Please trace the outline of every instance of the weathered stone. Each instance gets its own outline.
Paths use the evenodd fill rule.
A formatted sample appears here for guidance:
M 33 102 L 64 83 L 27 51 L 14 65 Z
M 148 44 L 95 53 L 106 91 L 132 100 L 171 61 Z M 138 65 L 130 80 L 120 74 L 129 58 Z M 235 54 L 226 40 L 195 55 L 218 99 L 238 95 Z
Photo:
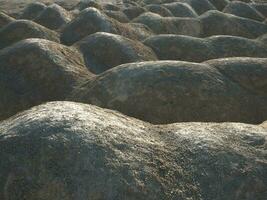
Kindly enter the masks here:
M 186 3 L 174 2 L 172 3 L 162 4 L 162 5 L 170 10 L 175 17 L 198 17 L 198 14 L 192 9 L 193 8 Z
M 150 12 L 152 12 L 158 14 L 163 17 L 172 17 L 173 15 L 171 11 L 165 7 L 160 5 L 154 4 L 150 4 L 144 7 Z
M 46 6 L 45 4 L 38 2 L 33 2 L 35 3 L 30 3 L 22 12 L 22 13 L 20 17 L 22 19 L 26 19 L 31 20 L 35 18 L 44 10 L 45 10 Z
M 0 29 L 11 22 L 15 20 L 15 19 L 2 12 L 0 12 Z

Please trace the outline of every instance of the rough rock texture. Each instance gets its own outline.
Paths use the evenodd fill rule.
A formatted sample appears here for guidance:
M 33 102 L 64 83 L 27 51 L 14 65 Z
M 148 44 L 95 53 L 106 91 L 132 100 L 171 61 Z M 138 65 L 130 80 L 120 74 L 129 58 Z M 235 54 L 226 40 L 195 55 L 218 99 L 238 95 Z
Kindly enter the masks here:
M 171 3 L 163 4 L 163 6 L 170 10 L 175 17 L 198 17 L 198 15 L 191 6 L 185 3 L 175 2 Z
M 97 74 L 105 71 L 118 65 L 126 63 L 145 61 L 153 60 L 157 60 L 157 58 L 152 50 L 144 45 L 140 42 L 131 40 L 119 35 L 112 34 L 108 33 L 101 32 L 90 35 L 74 45 L 81 51 L 84 56 L 84 58 L 86 65 L 90 71 Z
M 150 12 L 151 12 L 161 15 L 163 17 L 172 17 L 173 15 L 171 11 L 165 7 L 160 5 L 154 4 L 150 4 L 144 7 L 149 11 Z
M 132 117 L 159 124 L 186 121 L 233 121 L 253 123 L 259 123 L 263 121 L 267 118 L 267 95 L 263 94 L 266 89 L 267 63 L 267 59 L 253 58 L 236 58 L 231 59 L 222 59 L 218 61 L 214 61 L 225 67 L 225 70 L 232 71 L 236 71 L 238 77 L 238 70 L 241 70 L 240 74 L 248 83 L 253 85 L 247 87 L 255 87 L 255 91 L 248 90 L 242 83 L 230 78 L 224 70 L 222 74 L 216 65 L 212 65 L 173 61 L 143 62 L 139 63 L 125 64 L 112 69 L 102 74 L 95 79 L 84 84 L 73 93 L 69 100 L 79 101 L 117 110 Z M 245 73 L 241 73 L 243 65 L 247 67 Z M 263 92 L 256 92 L 259 88 Z
M 42 3 L 38 2 L 36 2 L 29 4 L 22 12 L 22 13 L 20 17 L 22 19 L 26 19 L 31 20 L 39 16 L 39 15 L 42 11 L 46 9 L 46 5 Z
M 128 18 L 123 12 L 119 11 L 105 10 L 107 11 L 104 11 L 105 14 L 110 17 L 122 23 L 128 23 L 130 20 Z
M 159 59 L 164 60 L 179 60 L 197 62 L 202 62 L 208 60 L 217 58 L 232 57 L 267 57 L 267 48 L 261 41 L 264 39 L 255 40 L 234 36 L 214 36 L 202 39 L 188 36 L 176 35 L 169 35 L 160 35 L 152 36 L 145 40 L 144 44 L 152 48 L 157 55 Z
M 217 10 L 221 11 L 226 7 L 229 2 L 230 4 L 230 1 L 228 0 L 209 0 L 209 2 L 213 4 L 216 8 Z
M 253 20 L 244 18 L 229 14 L 227 14 L 217 11 L 209 11 L 199 17 L 202 22 L 203 28 L 203 36 L 205 37 L 213 35 L 232 35 L 245 37 L 250 38 L 255 38 L 267 32 L 267 25 L 264 24 Z
M 8 46 L 13 44 L 21 40 L 29 38 L 41 38 L 57 42 L 59 42 L 59 38 L 57 33 L 38 24 L 29 20 L 17 20 L 8 24 L 1 29 L 0 30 L 0 49 L 1 49 Z
M 0 29 L 9 23 L 15 20 L 15 19 L 2 12 L 0 12 Z
M 127 8 L 126 7 L 123 11 L 130 20 L 131 20 L 137 17 L 143 13 L 146 12 L 146 9 L 138 6 L 130 6 L 132 7 Z
M 133 22 L 141 23 L 147 25 L 154 33 L 159 34 L 178 34 L 185 35 L 198 36 L 201 34 L 202 30 L 202 26 L 199 20 L 194 18 L 189 18 L 169 17 L 162 17 L 159 15 L 154 13 L 148 12 L 146 12 L 133 20 Z
M 231 14 L 242 17 L 251 19 L 260 21 L 264 21 L 265 17 L 259 12 L 254 8 L 248 4 L 243 2 L 237 1 L 236 1 L 228 4 L 223 11 L 223 12 Z
M 65 25 L 72 20 L 72 15 L 66 10 L 60 6 L 56 4 L 53 4 L 49 6 L 42 12 L 40 14 L 36 19 L 35 17 L 35 22 L 36 22 L 50 29 L 55 30 Z
M 250 4 L 250 5 L 257 9 L 260 13 L 266 17 L 267 17 L 267 4 L 265 3 L 254 3 Z
M 0 162 L 0 198 L 5 200 L 10 199 L 25 199 L 29 200 L 44 199 L 62 200 L 77 199 L 81 200 L 96 199 L 116 199 L 120 200 L 141 199 L 205 199 L 209 200 L 216 199 L 221 200 L 226 199 L 262 199 L 266 198 L 267 172 L 266 147 L 267 131 L 264 127 L 234 123 L 185 123 L 162 126 L 153 126 L 109 110 L 105 110 L 94 106 L 67 102 L 53 102 L 32 108 L 0 124 L 0 156 L 3 162 Z
M 145 39 L 141 32 L 137 30 L 126 24 L 123 24 L 109 17 L 102 13 L 98 10 L 94 8 L 87 8 L 75 19 L 71 22 L 63 29 L 61 37 L 61 41 L 63 44 L 70 45 L 80 40 L 84 37 L 91 34 L 98 32 L 106 32 L 123 35 L 124 36 L 133 39 Z
M 39 39 L 27 39 L 29 40 L 24 40 L 0 51 L 0 120 L 10 116 L 18 112 L 47 101 L 56 100 L 63 100 L 76 84 L 82 82 L 85 78 L 89 77 L 89 72 L 84 65 L 82 57 L 76 50 L 64 46 L 47 40 Z
M 213 6 L 214 5 L 210 3 L 209 0 L 180 0 L 178 1 L 186 3 L 188 4 L 200 15 L 210 10 L 215 10 L 217 9 Z

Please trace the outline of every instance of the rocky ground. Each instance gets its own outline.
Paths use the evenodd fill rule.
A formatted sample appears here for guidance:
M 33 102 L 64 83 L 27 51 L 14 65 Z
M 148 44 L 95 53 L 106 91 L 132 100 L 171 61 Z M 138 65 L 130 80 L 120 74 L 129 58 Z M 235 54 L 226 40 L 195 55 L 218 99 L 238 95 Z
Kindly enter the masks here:
M 0 0 L 0 200 L 125 200 L 141 199 L 200 200 L 266 200 L 267 194 L 267 15 L 267 2 L 262 1 L 196 0 L 101 0 L 97 1 L 59 0 L 55 1 L 51 0 L 36 1 L 30 0 Z

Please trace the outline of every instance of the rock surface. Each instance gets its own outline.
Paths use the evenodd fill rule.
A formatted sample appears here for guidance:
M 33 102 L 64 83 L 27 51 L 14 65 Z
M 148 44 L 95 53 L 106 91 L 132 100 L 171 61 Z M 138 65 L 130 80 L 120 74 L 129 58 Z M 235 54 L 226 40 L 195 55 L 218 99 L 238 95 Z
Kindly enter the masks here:
M 1 49 L 8 46 L 20 41 L 24 39 L 33 38 L 40 38 L 49 40 L 57 42 L 59 42 L 59 38 L 57 33 L 38 24 L 29 20 L 16 20 L 8 24 L 1 29 L 0 30 L 0 49 Z
M 87 37 L 75 44 L 82 53 L 83 54 L 86 65 L 91 72 L 98 74 L 103 72 L 109 69 L 125 63 L 137 62 L 153 60 L 157 60 L 157 58 L 153 51 L 148 47 L 147 47 L 140 42 L 128 39 L 122 36 L 103 32 L 98 32 Z
M 15 20 L 15 19 L 2 12 L 0 12 L 0 29 L 11 22 Z
M 47 40 L 37 39 L 29 39 L 20 42 L 1 51 L 0 52 L 0 120 L 8 117 L 18 112 L 47 101 L 56 100 L 63 100 L 71 91 L 75 85 L 81 82 L 86 78 L 89 77 L 89 73 L 84 65 L 81 55 L 75 50 Z
M 153 126 L 109 110 L 104 110 L 94 106 L 67 102 L 52 102 L 29 110 L 0 123 L 0 156 L 2 160 L 0 164 L 0 199 L 20 199 L 24 198 L 28 200 L 43 199 L 63 200 L 76 199 L 82 200 L 93 199 L 199 199 L 245 199 L 264 199 L 266 195 L 267 175 L 266 144 L 267 130 L 263 127 L 244 124 L 226 123 L 221 124 L 211 123 L 185 123 L 162 126 Z
M 102 74 L 95 79 L 84 84 L 79 88 L 77 88 L 69 99 L 76 101 L 93 104 L 102 107 L 117 110 L 129 116 L 135 117 L 139 119 L 157 124 L 191 121 L 211 121 L 215 122 L 232 121 L 251 123 L 259 123 L 263 121 L 267 118 L 267 111 L 266 79 L 267 59 L 263 58 L 233 58 L 213 61 L 214 65 L 193 63 L 177 61 L 169 61 L 147 62 L 125 64 L 112 69 Z M 233 71 L 245 82 L 238 82 L 227 73 Z M 242 71 L 242 66 L 247 67 Z M 247 88 L 242 84 L 247 83 Z

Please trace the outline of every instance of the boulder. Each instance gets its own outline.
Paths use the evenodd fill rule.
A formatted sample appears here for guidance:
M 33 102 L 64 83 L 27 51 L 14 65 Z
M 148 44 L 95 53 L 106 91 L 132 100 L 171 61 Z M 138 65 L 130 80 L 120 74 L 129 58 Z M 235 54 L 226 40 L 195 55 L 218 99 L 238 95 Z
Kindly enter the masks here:
M 172 17 L 173 15 L 171 11 L 165 7 L 157 4 L 150 4 L 144 7 L 150 12 L 158 14 L 163 17 Z
M 211 65 L 176 61 L 157 61 L 153 62 L 131 63 L 118 66 L 102 74 L 92 81 L 83 84 L 75 90 L 69 99 L 119 111 L 127 115 L 156 124 L 163 124 L 177 122 L 193 121 L 218 122 L 233 121 L 251 123 L 259 123 L 267 119 L 267 95 L 262 95 L 246 89 L 241 83 L 229 78 L 225 72 L 221 73 L 216 67 Z M 261 58 L 235 58 L 231 65 L 234 69 L 240 63 L 246 63 L 248 66 L 246 72 L 241 74 L 249 80 L 250 77 L 257 78 L 258 73 L 261 81 L 259 84 L 264 92 L 266 85 L 266 79 L 267 59 Z M 228 63 L 230 59 L 223 59 L 218 61 L 222 66 Z M 257 79 L 251 83 L 256 84 Z M 242 64 L 239 65 L 241 70 Z M 229 71 L 233 69 L 229 68 Z
M 31 109 L 0 123 L 0 158 L 0 198 L 5 200 L 10 199 L 25 199 L 29 200 L 44 199 L 62 200 L 77 199 L 81 200 L 96 199 L 108 199 L 127 200 L 138 199 L 142 200 L 165 199 L 241 199 L 245 200 L 256 199 L 264 199 L 266 195 L 267 184 L 266 147 L 267 130 L 260 126 L 236 123 L 181 123 L 164 126 L 154 126 L 125 116 L 110 110 L 106 110 L 90 105 L 68 102 L 51 102 Z
M 163 6 L 170 10 L 175 17 L 198 17 L 198 15 L 191 6 L 186 3 L 174 2 L 172 3 L 161 4 L 163 5 Z
M 264 15 L 266 19 L 267 17 L 267 4 L 263 2 L 264 3 L 251 3 L 250 5 L 256 9 L 263 15 Z
M 216 10 L 216 9 L 213 4 L 210 3 L 209 0 L 179 0 L 179 2 L 187 3 L 188 4 L 195 10 L 198 15 L 200 15 L 210 10 Z
M 90 0 L 86 1 L 81 1 L 72 9 L 77 9 L 81 11 L 87 8 L 95 8 L 100 10 L 104 9 L 103 8 L 100 4 L 93 0 Z
M 123 12 L 119 11 L 105 10 L 107 11 L 104 11 L 105 14 L 110 17 L 122 23 L 128 23 L 130 20 L 128 18 Z
M 11 17 L 6 14 L 2 12 L 0 12 L 0 29 L 11 22 L 15 20 L 13 17 Z
M 38 2 L 34 2 L 32 3 L 31 3 L 27 6 L 25 8 L 22 12 L 20 16 L 21 19 L 25 19 L 32 20 L 39 16 L 40 13 L 45 10 L 47 6 L 45 4 Z
M 109 17 L 95 8 L 87 8 L 80 13 L 80 15 L 63 28 L 61 36 L 61 42 L 67 45 L 71 45 L 76 42 L 89 35 L 98 32 L 107 32 L 122 35 L 128 38 L 132 39 L 143 40 L 147 36 L 145 36 L 137 30 L 131 27 L 130 25 L 121 23 L 116 20 Z
M 158 35 L 147 38 L 144 42 L 145 45 L 151 47 L 157 55 L 159 59 L 164 60 L 179 60 L 195 62 L 202 62 L 208 60 L 217 58 L 232 57 L 267 57 L 267 47 L 263 45 L 260 41 L 263 40 L 254 40 L 241 37 L 233 36 L 214 36 L 202 39 L 188 36 L 178 35 L 169 35 Z
M 36 19 L 35 17 L 35 22 L 36 22 L 48 28 L 53 30 L 57 30 L 71 21 L 73 17 L 69 12 L 60 6 L 56 4 L 51 4 L 53 5 L 48 6 L 45 10 L 41 12 L 39 16 Z
M 264 21 L 265 17 L 259 12 L 254 8 L 248 4 L 243 2 L 237 1 L 235 1 L 230 3 L 224 8 L 223 12 L 231 14 L 238 16 L 255 20 L 260 21 Z
M 138 6 L 132 6 L 127 8 L 126 8 L 122 10 L 125 15 L 131 20 L 137 17 L 143 13 L 146 12 L 146 9 L 142 7 Z
M 41 38 L 57 42 L 59 42 L 59 37 L 57 33 L 49 29 L 29 20 L 16 20 L 8 24 L 1 29 L 0 30 L 0 49 L 1 49 L 19 41 L 24 39 L 33 38 Z
M 175 34 L 186 35 L 197 36 L 201 35 L 202 29 L 201 21 L 195 18 L 169 17 L 162 17 L 159 15 L 154 13 L 148 12 L 146 12 L 133 20 L 133 22 L 141 23 L 147 25 L 154 33 L 159 34 Z
M 103 9 L 113 11 L 120 11 L 121 10 L 119 6 L 109 3 L 106 3 L 102 5 Z
M 118 65 L 126 63 L 146 61 L 153 60 L 157 60 L 157 58 L 152 50 L 144 45 L 140 42 L 131 40 L 119 35 L 111 34 L 110 33 L 98 32 L 87 37 L 75 44 L 76 47 L 82 52 L 87 68 L 92 72 L 96 74 L 101 73 L 105 71 Z
M 228 35 L 239 36 L 249 38 L 255 38 L 267 32 L 267 25 L 257 21 L 240 17 L 233 15 L 224 13 L 217 11 L 209 11 L 199 17 L 202 23 L 203 27 L 203 37 L 206 37 L 214 35 Z
M 228 0 L 209 0 L 209 2 L 213 4 L 216 8 L 217 10 L 222 11 L 227 5 L 228 4 L 231 2 Z
M 84 64 L 82 56 L 75 50 L 51 41 L 40 39 L 28 39 L 19 42 L 11 46 L 0 51 L 0 120 L 4 119 L 18 112 L 47 101 L 56 100 L 63 100 L 70 93 L 74 86 L 79 84 L 85 80 L 90 74 Z

